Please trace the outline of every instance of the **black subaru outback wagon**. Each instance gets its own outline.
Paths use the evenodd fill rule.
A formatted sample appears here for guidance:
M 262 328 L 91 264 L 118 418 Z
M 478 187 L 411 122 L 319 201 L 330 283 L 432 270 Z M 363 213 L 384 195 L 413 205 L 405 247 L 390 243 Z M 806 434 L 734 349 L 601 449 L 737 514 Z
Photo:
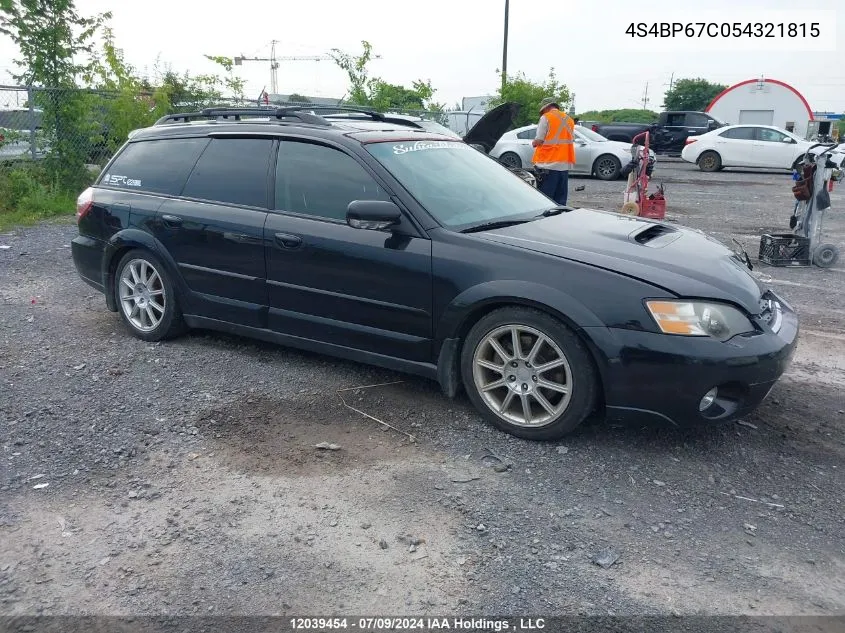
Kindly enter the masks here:
M 131 332 L 147 342 L 171 337 L 190 327 L 214 329 L 432 377 L 451 397 L 462 387 L 485 418 L 503 430 L 530 439 L 553 439 L 570 431 L 596 410 L 614 418 L 650 419 L 676 425 L 730 420 L 749 413 L 765 398 L 790 361 L 798 336 L 797 317 L 786 301 L 758 283 L 736 254 L 698 231 L 613 213 L 559 207 L 518 176 L 461 140 L 389 121 L 374 112 L 335 120 L 297 109 L 204 111 L 170 117 L 134 134 L 78 201 L 79 236 L 72 241 L 74 263 L 85 281 L 104 292 L 108 308 L 119 313 Z

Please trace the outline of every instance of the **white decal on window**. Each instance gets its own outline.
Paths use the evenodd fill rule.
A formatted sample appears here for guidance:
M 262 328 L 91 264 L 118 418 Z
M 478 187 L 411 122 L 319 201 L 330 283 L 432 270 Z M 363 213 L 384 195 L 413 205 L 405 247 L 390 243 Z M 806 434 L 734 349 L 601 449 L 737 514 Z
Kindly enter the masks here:
M 462 142 L 438 141 L 417 141 L 412 144 L 401 143 L 393 146 L 394 154 L 400 155 L 410 152 L 435 149 L 471 149 L 470 146 Z
M 131 179 L 127 177 L 113 174 L 105 174 L 102 181 L 103 184 L 118 185 L 124 184 L 128 186 L 141 187 L 141 179 Z

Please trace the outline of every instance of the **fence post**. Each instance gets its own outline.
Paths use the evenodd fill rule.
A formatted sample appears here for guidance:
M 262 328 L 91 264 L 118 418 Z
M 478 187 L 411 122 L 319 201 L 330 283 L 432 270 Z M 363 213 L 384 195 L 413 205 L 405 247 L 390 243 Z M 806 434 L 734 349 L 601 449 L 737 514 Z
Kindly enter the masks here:
M 33 160 L 36 160 L 36 127 L 34 101 L 34 91 L 32 85 L 27 85 L 27 95 L 29 111 L 30 145 L 30 149 Z

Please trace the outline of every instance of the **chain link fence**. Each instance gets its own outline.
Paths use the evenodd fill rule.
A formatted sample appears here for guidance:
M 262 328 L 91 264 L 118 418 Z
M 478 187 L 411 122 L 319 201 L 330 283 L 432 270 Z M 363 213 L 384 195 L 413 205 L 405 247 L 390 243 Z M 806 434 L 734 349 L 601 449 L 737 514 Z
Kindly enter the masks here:
M 184 112 L 193 112 L 212 107 L 268 107 L 297 106 L 317 109 L 317 114 L 338 113 L 342 110 L 326 110 L 326 106 L 338 106 L 341 102 L 327 103 L 272 102 L 230 98 L 214 93 L 166 92 L 160 89 L 153 92 L 109 91 L 73 88 L 49 88 L 26 86 L 0 85 L 0 228 L 14 222 L 8 218 L 15 213 L 18 220 L 73 211 L 75 198 L 96 176 L 134 130 L 152 125 L 163 115 Z M 448 122 L 444 113 L 419 110 L 398 110 L 393 113 L 434 121 L 444 125 Z

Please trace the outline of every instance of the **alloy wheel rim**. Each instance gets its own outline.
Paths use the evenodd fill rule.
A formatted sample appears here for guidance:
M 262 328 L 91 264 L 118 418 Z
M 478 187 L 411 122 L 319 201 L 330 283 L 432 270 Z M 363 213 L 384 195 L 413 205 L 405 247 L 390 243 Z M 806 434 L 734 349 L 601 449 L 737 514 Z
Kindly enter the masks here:
M 521 163 L 515 155 L 511 154 L 505 154 L 502 159 L 502 161 L 506 166 L 511 167 L 520 167 Z
M 119 279 L 119 293 L 121 307 L 126 318 L 138 331 L 147 332 L 154 330 L 161 322 L 164 316 L 167 304 L 166 294 L 161 276 L 152 264 L 143 259 L 133 259 L 124 266 Z
M 612 175 L 615 171 L 616 167 L 614 162 L 610 159 L 604 159 L 599 162 L 598 169 L 599 174 L 604 176 L 608 176 Z
M 537 428 L 553 423 L 570 404 L 572 393 L 572 372 L 566 356 L 557 344 L 539 330 L 524 325 L 512 324 L 498 327 L 487 334 L 476 347 L 473 357 L 473 377 L 475 386 L 487 407 L 501 419 L 516 426 Z

